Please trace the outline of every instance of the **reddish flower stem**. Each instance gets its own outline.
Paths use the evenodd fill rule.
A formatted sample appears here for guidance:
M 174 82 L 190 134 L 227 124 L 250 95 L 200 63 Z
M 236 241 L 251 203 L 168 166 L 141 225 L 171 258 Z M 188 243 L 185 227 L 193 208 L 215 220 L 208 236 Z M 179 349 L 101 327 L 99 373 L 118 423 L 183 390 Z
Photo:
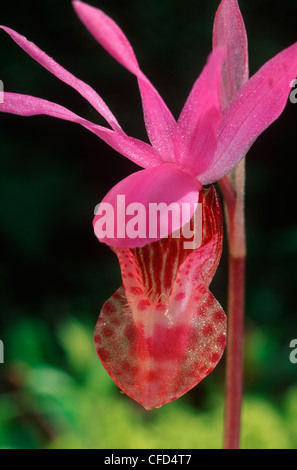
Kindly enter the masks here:
M 225 202 L 225 209 L 228 229 L 229 251 L 228 307 L 228 332 L 227 336 L 226 389 L 225 418 L 225 430 L 224 445 L 225 449 L 239 449 L 240 441 L 241 409 L 242 401 L 243 367 L 243 335 L 244 313 L 245 271 L 245 260 L 246 256 L 245 239 L 244 208 L 244 185 L 245 173 L 243 160 L 238 166 L 231 175 L 223 178 L 219 183 Z
M 229 277 L 228 300 L 228 327 L 227 350 L 226 398 L 225 409 L 225 436 L 224 445 L 226 449 L 235 449 L 239 448 L 240 436 L 241 412 L 243 372 L 242 356 L 243 334 L 244 304 L 244 287 L 245 265 L 245 258 L 234 258 L 230 255 L 229 264 Z

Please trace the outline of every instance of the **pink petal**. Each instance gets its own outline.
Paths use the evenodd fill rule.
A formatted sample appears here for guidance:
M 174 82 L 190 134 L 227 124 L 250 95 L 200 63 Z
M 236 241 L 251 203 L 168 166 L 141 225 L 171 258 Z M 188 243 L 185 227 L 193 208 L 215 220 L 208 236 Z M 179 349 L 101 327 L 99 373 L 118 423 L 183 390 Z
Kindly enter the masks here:
M 180 115 L 175 136 L 175 152 L 177 161 L 192 174 L 198 175 L 206 169 L 210 165 L 214 155 L 217 143 L 217 138 L 216 136 L 221 117 L 219 90 L 220 88 L 222 64 L 225 56 L 225 48 L 219 48 L 212 52 L 207 64 L 199 77 L 196 81 Z
M 234 98 L 237 93 L 248 79 L 248 58 L 247 37 L 244 23 L 237 0 L 222 0 L 216 13 L 213 30 L 213 47 L 223 46 L 227 47 L 226 59 L 224 63 L 222 80 L 221 99 L 223 110 L 229 102 Z
M 222 213 L 217 196 L 212 188 L 206 198 L 201 191 L 204 233 L 202 246 L 191 252 L 183 248 L 183 240 L 170 237 L 134 250 L 124 249 L 115 249 L 122 271 L 123 285 L 104 305 L 95 329 L 94 339 L 97 353 L 104 366 L 117 385 L 128 395 L 149 410 L 169 402 L 181 396 L 198 383 L 212 371 L 221 358 L 226 343 L 226 317 L 220 306 L 208 289 L 209 273 L 214 274 L 222 248 Z
M 97 125 L 80 117 L 62 106 L 52 102 L 38 98 L 26 95 L 5 92 L 3 103 L 0 103 L 0 112 L 5 112 L 25 116 L 31 116 L 43 114 L 69 121 L 78 123 L 95 134 L 120 153 L 139 165 L 145 168 L 149 168 L 162 163 L 161 157 L 157 153 L 151 146 L 137 139 L 127 136 L 123 131 L 119 132 Z
M 173 161 L 173 148 L 172 135 L 176 124 L 172 115 L 157 91 L 141 71 L 132 48 L 127 38 L 117 24 L 110 18 L 100 10 L 96 8 L 79 1 L 74 1 L 73 4 L 75 10 L 81 21 L 99 43 L 121 64 L 125 67 L 137 77 L 140 89 L 142 99 L 145 121 L 146 126 L 149 138 L 152 144 L 158 151 L 165 161 Z
M 199 182 L 188 173 L 178 168 L 174 163 L 165 163 L 148 170 L 143 170 L 132 174 L 113 187 L 103 200 L 97 212 L 93 222 L 95 233 L 98 239 L 112 247 L 138 247 L 167 236 L 178 229 L 189 221 L 193 215 L 201 186 Z M 156 205 L 162 203 L 168 206 L 173 202 L 174 215 L 171 222 L 171 215 L 169 219 L 165 210 L 161 216 L 153 217 L 152 203 Z M 134 231 L 131 220 L 135 220 L 134 217 L 139 217 L 139 223 Z M 137 204 L 131 214 L 126 213 L 130 204 Z M 183 203 L 189 204 L 189 212 L 182 212 Z M 137 231 L 136 236 L 130 232 Z M 106 225 L 102 225 L 106 218 Z
M 76 90 L 103 116 L 113 129 L 120 130 L 121 128 L 116 119 L 100 96 L 88 85 L 67 71 L 44 52 L 39 49 L 36 45 L 29 41 L 24 37 L 8 27 L 0 26 L 17 44 L 35 60 L 59 79 L 69 85 Z
M 258 136 L 278 118 L 284 109 L 291 89 L 290 83 L 297 76 L 297 42 L 277 55 L 263 66 L 244 86 L 239 93 L 226 109 L 223 115 L 222 122 L 218 134 L 218 147 L 211 167 L 198 177 L 202 184 L 208 184 L 221 178 L 232 170 L 247 152 Z

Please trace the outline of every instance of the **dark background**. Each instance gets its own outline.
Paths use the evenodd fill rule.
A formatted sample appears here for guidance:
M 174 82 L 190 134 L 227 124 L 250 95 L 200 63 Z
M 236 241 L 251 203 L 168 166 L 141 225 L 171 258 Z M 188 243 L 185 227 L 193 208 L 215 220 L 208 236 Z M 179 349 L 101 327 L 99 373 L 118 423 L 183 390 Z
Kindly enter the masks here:
M 43 116 L 26 118 L 3 114 L 0 118 L 0 235 L 1 253 L 0 276 L 0 336 L 5 346 L 5 364 L 0 366 L 0 393 L 8 394 L 22 385 L 14 366 L 24 356 L 24 363 L 31 362 L 16 344 L 23 328 L 24 336 L 29 335 L 28 348 L 38 339 L 44 346 L 31 365 L 35 367 L 43 361 L 72 375 L 57 335 L 57 325 L 74 319 L 93 328 L 103 303 L 120 285 L 120 274 L 116 259 L 108 248 L 97 241 L 93 233 L 92 222 L 94 207 L 115 183 L 139 168 L 78 125 Z M 296 305 L 297 254 L 296 177 L 296 128 L 297 106 L 288 102 L 285 112 L 254 144 L 247 158 L 246 214 L 248 255 L 247 270 L 245 376 L 245 393 L 264 397 L 278 408 L 286 393 L 296 385 L 297 366 L 289 362 L 289 342 L 297 336 Z M 93 0 L 92 4 L 102 9 L 118 22 L 132 43 L 141 67 L 156 87 L 173 113 L 177 117 L 194 82 L 201 70 L 211 49 L 211 35 L 214 14 L 219 2 L 215 0 L 179 0 L 121 1 Z M 53 0 L 1 2 L 0 22 L 23 34 L 75 75 L 94 87 L 110 107 L 128 134 L 146 140 L 136 79 L 115 61 L 97 44 L 77 18 L 69 1 Z M 5 90 L 37 96 L 62 104 L 82 116 L 104 125 L 103 119 L 73 90 L 46 71 L 23 52 L 5 33 L 0 31 L 0 78 L 4 83 Z M 297 40 L 295 0 L 281 2 L 242 0 L 240 4 L 248 32 L 251 74 L 274 55 Z M 226 308 L 227 248 L 226 242 L 222 261 L 212 285 L 212 290 L 221 304 Z M 202 383 L 182 399 L 194 409 L 206 407 L 209 386 Z M 42 438 L 27 438 L 31 431 L 25 424 L 23 432 L 17 438 L 11 430 L 11 446 L 43 446 Z M 224 379 L 224 360 L 210 383 L 223 393 Z M 37 330 L 29 336 L 34 323 Z M 13 423 L 20 425 L 21 417 Z

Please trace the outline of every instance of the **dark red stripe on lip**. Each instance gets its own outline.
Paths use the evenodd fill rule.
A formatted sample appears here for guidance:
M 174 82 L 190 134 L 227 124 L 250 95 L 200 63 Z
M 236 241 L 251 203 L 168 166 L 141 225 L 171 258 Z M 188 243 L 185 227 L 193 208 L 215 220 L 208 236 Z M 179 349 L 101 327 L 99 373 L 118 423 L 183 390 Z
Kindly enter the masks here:
M 184 249 L 184 242 L 189 242 L 192 240 L 185 238 L 183 234 L 178 238 L 173 238 L 172 235 L 159 241 L 147 245 L 141 248 L 136 248 L 130 250 L 135 259 L 142 277 L 142 281 L 145 291 L 155 298 L 168 294 L 171 289 L 179 267 L 194 249 Z M 199 202 L 202 203 L 202 241 L 201 246 L 205 245 L 216 234 L 220 234 L 220 242 L 222 241 L 222 213 L 219 198 L 213 186 L 209 189 L 200 191 Z M 216 269 L 221 253 L 221 243 L 218 242 L 217 256 L 214 262 L 214 270 Z M 193 230 L 193 218 L 189 229 Z

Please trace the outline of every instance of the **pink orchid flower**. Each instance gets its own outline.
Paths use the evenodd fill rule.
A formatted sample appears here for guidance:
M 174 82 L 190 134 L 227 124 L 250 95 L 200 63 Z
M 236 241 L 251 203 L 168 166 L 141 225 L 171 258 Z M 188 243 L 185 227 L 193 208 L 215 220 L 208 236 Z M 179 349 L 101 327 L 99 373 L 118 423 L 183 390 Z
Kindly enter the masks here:
M 115 59 L 137 77 L 142 101 L 146 128 L 151 145 L 127 135 L 100 96 L 90 87 L 67 71 L 28 40 L 8 27 L 0 27 L 33 58 L 58 78 L 74 88 L 105 118 L 110 128 L 97 125 L 54 103 L 35 97 L 5 92 L 0 111 L 26 116 L 43 114 L 78 123 L 97 135 L 109 145 L 144 169 L 132 174 L 113 187 L 103 200 L 116 209 L 117 195 L 124 195 L 127 204 L 137 202 L 147 208 L 151 202 L 182 205 L 187 202 L 192 208 L 184 223 L 191 221 L 197 201 L 202 202 L 202 243 L 198 249 L 184 250 L 184 237 L 175 238 L 170 234 L 181 227 L 181 220 L 173 222 L 168 237 L 142 238 L 114 237 L 99 239 L 112 247 L 118 257 L 121 266 L 123 285 L 104 305 L 95 330 L 94 338 L 97 352 L 104 366 L 113 379 L 124 391 L 148 410 L 173 400 L 185 393 L 210 373 L 221 358 L 225 346 L 226 328 L 225 314 L 208 289 L 220 259 L 222 243 L 222 215 L 219 201 L 214 188 L 205 191 L 202 186 L 215 182 L 229 173 L 243 157 L 256 139 L 283 112 L 290 90 L 290 84 L 297 74 L 297 43 L 284 50 L 269 61 L 247 82 L 247 52 L 245 27 L 236 0 L 223 0 L 217 12 L 214 29 L 214 48 L 203 71 L 195 83 L 177 121 L 173 116 L 156 90 L 140 69 L 132 48 L 125 35 L 112 19 L 99 10 L 79 1 L 72 2 L 76 13 L 93 36 Z

